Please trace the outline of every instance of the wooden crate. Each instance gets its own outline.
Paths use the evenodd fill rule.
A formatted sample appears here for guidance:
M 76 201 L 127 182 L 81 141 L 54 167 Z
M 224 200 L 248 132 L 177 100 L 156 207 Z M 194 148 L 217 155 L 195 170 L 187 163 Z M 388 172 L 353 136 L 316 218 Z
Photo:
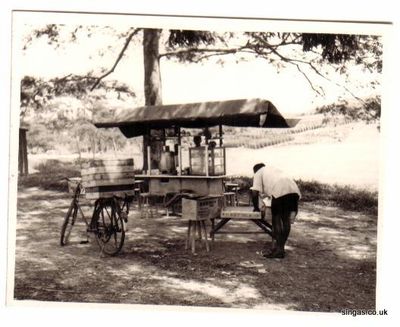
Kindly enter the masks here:
M 189 220 L 200 220 L 211 219 L 219 217 L 221 209 L 221 201 L 220 197 L 203 197 L 199 198 L 191 199 L 182 198 L 182 218 Z
M 103 167 L 122 166 L 132 166 L 133 168 L 134 163 L 133 159 L 129 158 L 127 159 L 106 159 L 108 160 L 101 159 L 91 160 L 88 162 L 83 164 L 83 168 L 85 169 L 93 167 Z
M 129 196 L 133 196 L 134 195 L 134 191 L 130 190 L 126 190 L 122 191 L 117 191 L 103 192 L 105 191 L 99 192 L 87 192 L 86 190 L 85 195 L 86 199 L 95 200 L 95 199 L 104 198 L 110 198 L 114 196 L 117 196 L 123 198 L 127 195 Z
M 95 160 L 86 164 L 84 169 L 81 170 L 82 180 L 85 190 L 86 199 L 96 199 L 102 197 L 106 197 L 130 195 L 134 195 L 134 172 L 133 159 L 114 159 L 110 160 Z

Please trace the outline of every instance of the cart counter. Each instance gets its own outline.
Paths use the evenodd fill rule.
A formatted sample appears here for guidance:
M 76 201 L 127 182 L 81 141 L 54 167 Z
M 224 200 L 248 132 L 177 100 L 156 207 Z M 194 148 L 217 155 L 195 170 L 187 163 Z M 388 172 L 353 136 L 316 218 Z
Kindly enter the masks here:
M 224 180 L 227 176 L 205 176 L 183 175 L 168 175 L 162 174 L 160 175 L 135 175 L 135 179 L 144 179 L 149 181 L 149 192 L 152 194 L 165 195 L 168 193 L 181 193 L 190 191 L 198 195 L 204 196 L 213 195 L 224 195 Z

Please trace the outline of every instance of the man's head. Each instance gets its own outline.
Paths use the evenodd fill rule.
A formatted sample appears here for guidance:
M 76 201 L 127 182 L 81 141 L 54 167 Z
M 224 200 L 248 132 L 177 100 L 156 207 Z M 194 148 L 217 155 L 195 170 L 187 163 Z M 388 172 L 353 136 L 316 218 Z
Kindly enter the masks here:
M 201 144 L 201 140 L 202 140 L 200 135 L 197 135 L 193 137 L 193 142 L 194 142 L 196 147 L 199 147 Z
M 261 163 L 259 163 L 255 165 L 254 164 L 253 171 L 255 173 L 260 169 L 263 167 L 265 167 L 265 164 Z

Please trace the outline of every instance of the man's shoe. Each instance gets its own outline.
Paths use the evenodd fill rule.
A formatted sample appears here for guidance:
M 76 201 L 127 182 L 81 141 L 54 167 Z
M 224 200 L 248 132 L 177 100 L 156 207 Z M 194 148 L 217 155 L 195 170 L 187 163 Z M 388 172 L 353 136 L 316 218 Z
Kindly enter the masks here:
M 273 252 L 263 255 L 265 258 L 272 258 L 283 259 L 285 256 L 285 252 L 271 251 Z
M 261 255 L 265 257 L 265 256 L 270 255 L 276 252 L 278 250 L 275 247 L 267 249 L 269 248 L 266 247 L 265 249 L 261 251 Z

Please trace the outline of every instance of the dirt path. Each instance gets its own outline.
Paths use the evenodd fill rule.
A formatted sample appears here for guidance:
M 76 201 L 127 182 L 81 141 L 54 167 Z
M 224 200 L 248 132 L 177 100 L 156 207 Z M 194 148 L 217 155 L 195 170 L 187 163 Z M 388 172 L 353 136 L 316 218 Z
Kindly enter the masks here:
M 184 249 L 186 225 L 182 218 L 160 216 L 141 220 L 135 208 L 130 215 L 129 228 L 122 254 L 116 257 L 102 257 L 94 240 L 87 244 L 79 244 L 85 237 L 83 224 L 76 226 L 71 246 L 59 247 L 59 233 L 63 218 L 69 204 L 66 194 L 30 188 L 18 192 L 18 203 L 14 299 L 22 300 L 106 303 L 147 304 L 299 310 L 306 311 L 338 311 L 343 308 L 375 308 L 376 250 L 376 217 L 343 211 L 337 208 L 317 206 L 309 203 L 302 203 L 299 219 L 293 227 L 287 250 L 287 257 L 283 260 L 266 260 L 258 253 L 271 240 L 263 234 L 229 235 L 217 235 L 211 252 L 207 253 L 203 246 L 198 246 L 199 251 L 195 256 Z M 226 226 L 226 230 L 243 229 L 256 230 L 256 225 L 236 222 Z M 84 212 L 90 214 L 88 206 Z

